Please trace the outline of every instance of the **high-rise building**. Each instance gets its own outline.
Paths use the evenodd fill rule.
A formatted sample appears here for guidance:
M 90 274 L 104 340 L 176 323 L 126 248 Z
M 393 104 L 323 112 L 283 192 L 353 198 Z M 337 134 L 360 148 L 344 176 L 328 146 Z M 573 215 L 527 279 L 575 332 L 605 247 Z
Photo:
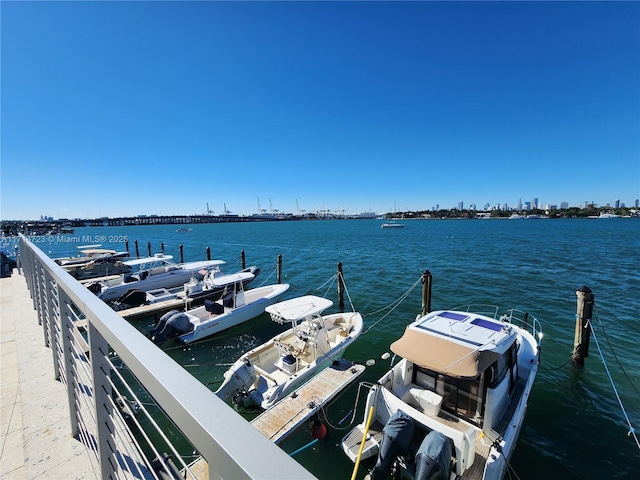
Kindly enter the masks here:
M 539 202 L 538 198 L 534 197 L 533 199 L 532 197 L 531 205 L 530 203 L 532 209 L 536 209 L 539 208 Z

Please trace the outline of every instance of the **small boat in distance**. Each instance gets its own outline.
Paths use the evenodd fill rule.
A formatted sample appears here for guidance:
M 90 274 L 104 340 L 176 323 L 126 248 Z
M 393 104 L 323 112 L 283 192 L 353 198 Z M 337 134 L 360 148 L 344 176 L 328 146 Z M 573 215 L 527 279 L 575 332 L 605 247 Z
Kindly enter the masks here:
M 280 324 L 291 323 L 291 328 L 244 354 L 225 372 L 223 383 L 215 393 L 225 401 L 230 399 L 236 404 L 245 408 L 256 406 L 265 410 L 269 408 L 342 357 L 344 350 L 362 333 L 363 323 L 362 316 L 356 312 L 341 313 L 322 315 L 325 310 L 334 304 L 331 300 L 311 295 L 306 295 L 274 304 L 266 308 L 272 320 Z
M 244 291 L 243 284 L 254 276 L 250 273 L 243 272 L 230 275 L 235 277 L 235 282 L 231 283 L 225 277 L 224 289 L 220 298 L 216 301 L 206 300 L 204 305 L 184 312 L 173 310 L 163 316 L 150 334 L 152 341 L 159 345 L 169 340 L 174 339 L 180 343 L 190 343 L 203 339 L 256 317 L 263 313 L 266 307 L 275 302 L 277 298 L 288 290 L 290 284 L 277 284 L 264 286 Z
M 389 221 L 391 222 L 386 222 L 381 225 L 381 228 L 404 228 L 405 225 L 402 223 L 397 223 L 394 221 Z
M 419 317 L 405 329 L 403 336 L 391 345 L 391 350 L 402 359 L 371 386 L 366 403 L 364 421 L 343 438 L 341 443 L 344 453 L 353 461 L 378 456 L 370 478 L 386 478 L 391 468 L 395 468 L 397 478 L 429 478 L 438 469 L 442 479 L 467 479 L 500 480 L 504 477 L 521 429 L 529 397 L 539 365 L 539 341 L 542 337 L 540 323 L 531 315 L 511 309 L 499 317 L 497 308 L 489 313 L 486 306 L 476 310 L 469 307 L 437 311 Z
M 606 219 L 613 218 L 620 218 L 620 215 L 614 214 L 616 213 L 612 210 L 604 210 L 600 212 L 598 216 L 589 216 L 588 218 Z

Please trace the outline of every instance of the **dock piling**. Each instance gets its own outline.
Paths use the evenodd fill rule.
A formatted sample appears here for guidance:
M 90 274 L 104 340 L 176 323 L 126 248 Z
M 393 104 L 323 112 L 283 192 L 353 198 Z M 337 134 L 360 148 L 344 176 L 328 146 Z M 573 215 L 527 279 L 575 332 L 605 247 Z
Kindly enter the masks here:
M 128 254 L 129 254 L 129 245 L 128 240 L 125 240 L 125 249 Z
M 342 267 L 342 263 L 338 262 L 337 266 L 338 284 L 338 289 L 339 307 L 340 309 L 344 309 L 344 283 Z
M 210 259 L 211 261 L 211 250 L 209 246 L 207 246 L 206 249 L 206 254 L 208 262 Z
M 163 254 L 165 253 L 165 249 L 164 242 L 161 242 L 161 253 Z
M 151 244 L 149 240 L 147 243 L 148 252 L 148 256 L 150 257 L 152 256 L 151 249 Z
M 135 244 L 136 258 L 138 258 L 140 257 L 139 250 L 138 242 L 136 239 L 134 243 Z
M 586 285 L 576 292 L 577 298 L 577 307 L 575 331 L 574 342 L 574 351 L 571 358 L 572 365 L 579 368 L 584 366 L 584 358 L 588 357 L 591 326 L 591 321 L 593 310 L 594 300 L 594 296 L 591 290 Z
M 431 303 L 432 281 L 432 275 L 429 270 L 425 270 L 422 276 L 422 309 L 421 314 L 425 315 L 431 311 Z
M 242 249 L 240 253 L 241 263 L 241 269 L 243 269 L 243 271 L 246 267 L 245 260 L 245 251 L 243 250 Z
M 278 253 L 277 260 L 277 282 L 278 284 L 282 284 L 282 255 Z
M 184 263 L 183 245 L 181 244 L 179 245 L 180 259 L 180 263 Z

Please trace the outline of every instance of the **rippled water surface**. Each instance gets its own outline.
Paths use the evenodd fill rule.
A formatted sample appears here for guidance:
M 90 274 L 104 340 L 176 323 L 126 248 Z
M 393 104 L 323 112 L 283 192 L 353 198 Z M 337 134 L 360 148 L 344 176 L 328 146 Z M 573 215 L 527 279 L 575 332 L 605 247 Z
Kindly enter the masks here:
M 350 301 L 365 316 L 365 328 L 373 327 L 346 351 L 345 358 L 361 363 L 373 357 L 377 364 L 368 368 L 361 380 L 373 382 L 383 374 L 390 362 L 379 359 L 421 309 L 421 293 L 419 284 L 393 312 L 382 310 L 415 286 L 425 268 L 433 273 L 432 309 L 475 303 L 515 307 L 535 315 L 543 324 L 542 362 L 511 467 L 520 479 L 563 478 L 571 479 L 640 478 L 640 452 L 632 436 L 593 339 L 584 370 L 576 370 L 566 363 L 572 353 L 576 308 L 576 291 L 586 284 L 595 294 L 596 308 L 594 314 L 595 335 L 630 421 L 637 429 L 640 418 L 640 219 L 618 219 L 514 220 L 406 220 L 404 229 L 380 229 L 380 220 L 308 221 L 190 225 L 191 232 L 178 232 L 171 226 L 110 227 L 77 229 L 70 241 L 37 245 L 54 257 L 73 253 L 83 236 L 128 237 L 131 252 L 137 239 L 141 255 L 146 255 L 148 241 L 156 253 L 164 241 L 165 252 L 179 259 L 179 245 L 183 244 L 185 261 L 203 259 L 208 245 L 213 258 L 225 259 L 228 274 L 240 268 L 240 251 L 245 250 L 247 265 L 257 265 L 263 270 L 252 286 L 275 282 L 276 257 L 283 255 L 283 281 L 292 284 L 284 299 L 309 293 L 329 296 L 337 304 L 336 285 L 328 282 L 341 261 Z M 188 347 L 167 347 L 165 351 L 214 391 L 228 365 L 245 351 L 266 341 L 283 328 L 264 315 L 211 339 Z M 353 466 L 338 448 L 344 432 L 332 428 L 326 440 L 294 457 L 320 479 L 350 478 Z M 354 408 L 358 385 L 354 385 L 326 410 L 328 420 L 334 426 Z M 281 445 L 290 453 L 310 441 L 309 431 L 304 429 Z M 357 405 L 356 422 L 362 421 L 364 390 Z M 142 331 L 149 329 L 149 321 L 135 322 Z M 106 247 L 124 249 L 124 244 L 102 243 Z M 366 462 L 360 470 L 359 479 L 366 473 Z

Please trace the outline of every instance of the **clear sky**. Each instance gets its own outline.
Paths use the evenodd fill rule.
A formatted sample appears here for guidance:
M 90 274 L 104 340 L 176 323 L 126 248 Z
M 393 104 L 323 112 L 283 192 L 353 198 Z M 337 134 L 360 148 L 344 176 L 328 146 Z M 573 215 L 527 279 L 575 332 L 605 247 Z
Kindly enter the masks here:
M 27 2 L 1 1 L 1 219 L 69 218 L 204 213 L 208 205 L 213 212 L 258 213 L 258 207 L 288 212 L 342 209 L 348 213 L 412 210 L 491 204 L 514 204 L 537 197 L 544 204 L 614 203 L 617 198 L 630 207 L 640 195 L 640 2 Z

